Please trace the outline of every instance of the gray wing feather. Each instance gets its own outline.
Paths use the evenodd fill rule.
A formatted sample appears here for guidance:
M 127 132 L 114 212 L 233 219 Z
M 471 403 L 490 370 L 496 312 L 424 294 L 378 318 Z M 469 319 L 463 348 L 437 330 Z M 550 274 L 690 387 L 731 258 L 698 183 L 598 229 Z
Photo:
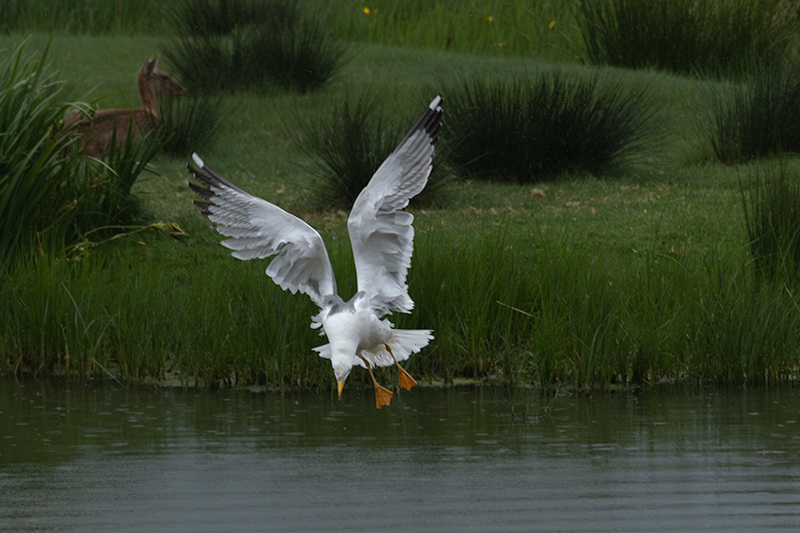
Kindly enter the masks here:
M 410 313 L 414 304 L 408 294 L 406 278 L 413 250 L 413 214 L 402 211 L 413 197 L 421 192 L 426 184 L 431 171 L 433 151 L 438 140 L 442 110 L 442 98 L 437 96 L 404 137 L 397 147 L 381 165 L 356 200 L 348 220 L 348 227 L 355 260 L 358 282 L 358 290 L 368 293 L 372 305 L 380 315 L 390 311 Z
M 301 219 L 262 199 L 249 194 L 204 165 L 201 159 L 193 154 L 193 158 L 198 168 L 186 166 L 200 185 L 189 182 L 189 186 L 203 199 L 194 202 L 201 210 L 202 214 L 212 222 L 216 231 L 230 238 L 220 243 L 233 251 L 234 257 L 244 260 L 276 256 L 265 271 L 280 287 L 293 293 L 299 291 L 308 295 L 321 308 L 324 296 L 336 294 L 336 284 L 331 264 L 323 241 L 319 233 Z

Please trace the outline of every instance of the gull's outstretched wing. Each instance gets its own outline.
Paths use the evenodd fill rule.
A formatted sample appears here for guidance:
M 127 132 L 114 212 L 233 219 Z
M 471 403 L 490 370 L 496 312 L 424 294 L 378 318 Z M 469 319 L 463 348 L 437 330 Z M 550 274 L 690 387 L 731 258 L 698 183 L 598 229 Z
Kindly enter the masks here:
M 214 229 L 224 236 L 232 237 L 220 243 L 233 251 L 232 256 L 244 260 L 269 257 L 277 254 L 265 271 L 282 289 L 307 294 L 321 308 L 324 296 L 336 294 L 336 284 L 331 264 L 323 241 L 319 233 L 301 219 L 266 201 L 243 191 L 206 166 L 197 155 L 193 154 L 193 159 L 198 168 L 187 165 L 189 171 L 202 187 L 189 181 L 188 186 L 204 200 L 193 202 L 200 208 L 203 215 L 215 224 Z
M 434 148 L 437 143 L 442 113 L 442 97 L 437 96 L 407 133 L 396 148 L 381 165 L 356 200 L 348 220 L 348 227 L 355 260 L 359 291 L 364 291 L 370 298 L 372 307 L 381 315 L 389 311 L 410 312 L 414 304 L 407 292 L 406 277 L 413 249 L 413 215 L 402 210 L 408 205 L 410 199 L 422 191 L 430 174 Z

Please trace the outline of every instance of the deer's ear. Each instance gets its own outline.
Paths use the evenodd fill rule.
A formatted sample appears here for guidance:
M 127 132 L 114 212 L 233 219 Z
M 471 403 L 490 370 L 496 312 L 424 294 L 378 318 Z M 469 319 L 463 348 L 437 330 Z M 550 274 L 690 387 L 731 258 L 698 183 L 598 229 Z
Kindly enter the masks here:
M 156 69 L 157 65 L 157 59 L 153 57 L 150 57 L 147 61 L 145 65 L 145 69 L 147 73 L 151 73 Z

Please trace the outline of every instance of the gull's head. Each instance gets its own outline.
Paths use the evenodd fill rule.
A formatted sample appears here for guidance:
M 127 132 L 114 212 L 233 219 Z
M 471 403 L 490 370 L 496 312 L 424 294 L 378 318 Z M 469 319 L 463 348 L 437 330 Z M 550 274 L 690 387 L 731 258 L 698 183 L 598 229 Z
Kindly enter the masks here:
M 354 352 L 347 352 L 343 350 L 334 350 L 331 358 L 331 362 L 337 382 L 337 389 L 339 398 L 341 398 L 344 383 L 351 371 L 353 366 L 353 359 L 355 356 Z
M 353 366 L 357 363 L 357 350 L 363 333 L 360 319 L 352 302 L 343 302 L 340 297 L 334 295 L 326 299 L 321 313 L 321 320 L 324 331 L 329 340 L 331 352 L 331 362 L 337 382 L 338 392 L 340 398 L 345 381 L 349 375 Z

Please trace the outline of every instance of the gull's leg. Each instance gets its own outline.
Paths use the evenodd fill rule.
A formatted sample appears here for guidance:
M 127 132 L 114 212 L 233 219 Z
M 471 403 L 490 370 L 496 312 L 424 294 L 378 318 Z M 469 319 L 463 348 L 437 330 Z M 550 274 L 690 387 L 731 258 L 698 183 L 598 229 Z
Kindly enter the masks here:
M 392 356 L 398 369 L 399 373 L 399 385 L 409 391 L 412 387 L 417 385 L 417 383 L 413 377 L 399 365 L 389 345 L 385 344 L 386 348 Z
M 368 361 L 359 355 L 364 362 L 369 372 L 375 388 L 376 402 L 376 406 L 378 409 L 384 406 L 389 406 L 393 393 L 387 389 L 378 384 L 375 378 L 370 365 Z

